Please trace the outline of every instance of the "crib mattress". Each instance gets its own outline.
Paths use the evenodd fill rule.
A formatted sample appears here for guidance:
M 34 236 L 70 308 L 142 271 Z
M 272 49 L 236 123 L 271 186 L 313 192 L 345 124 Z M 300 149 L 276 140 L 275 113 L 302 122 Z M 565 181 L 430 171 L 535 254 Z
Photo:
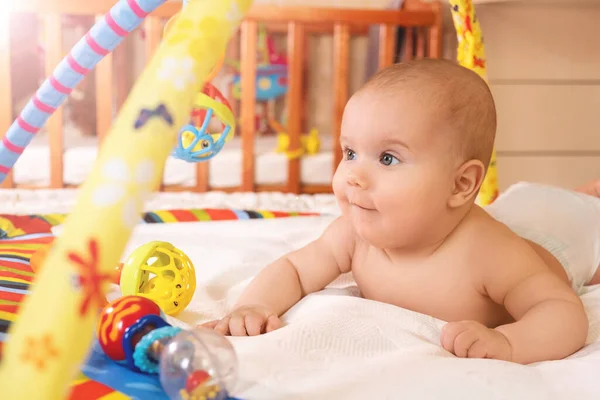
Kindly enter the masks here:
M 50 186 L 50 151 L 46 138 L 40 138 L 29 145 L 14 167 L 14 178 L 17 185 Z M 78 185 L 84 182 L 94 165 L 98 151 L 97 140 L 93 137 L 78 137 L 65 140 L 63 183 L 70 185 Z M 276 137 L 256 138 L 255 147 L 256 160 L 255 167 L 255 183 L 263 185 L 275 185 L 287 182 L 288 172 L 288 160 L 286 155 L 275 153 Z M 242 166 L 241 139 L 235 138 L 224 147 L 219 155 L 209 161 L 209 185 L 215 189 L 241 186 Z M 333 175 L 333 165 L 332 142 L 329 136 L 323 136 L 322 151 L 316 155 L 303 157 L 301 161 L 301 182 L 305 184 L 326 185 L 330 183 Z M 163 184 L 194 187 L 196 183 L 196 166 L 174 158 L 169 157 L 166 163 Z

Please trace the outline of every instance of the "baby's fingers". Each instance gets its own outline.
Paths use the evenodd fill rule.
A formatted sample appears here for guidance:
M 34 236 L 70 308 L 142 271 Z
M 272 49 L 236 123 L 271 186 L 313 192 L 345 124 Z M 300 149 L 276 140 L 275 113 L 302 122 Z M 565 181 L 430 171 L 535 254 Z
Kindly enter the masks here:
M 456 336 L 454 343 L 454 354 L 458 357 L 465 358 L 470 353 L 470 349 L 473 345 L 478 343 L 480 336 L 478 331 L 474 329 L 466 329 Z
M 450 322 L 445 325 L 442 330 L 441 339 L 441 343 L 443 348 L 449 352 L 454 353 L 455 349 L 455 340 L 458 335 L 462 332 L 468 329 L 467 325 L 460 322 Z
M 230 321 L 230 317 L 225 317 L 217 322 L 214 328 L 214 330 L 222 335 L 227 335 L 230 333 L 229 326 Z
M 468 350 L 467 355 L 468 358 L 487 358 L 488 354 L 488 342 L 484 340 L 478 340 L 472 344 Z
M 281 319 L 277 316 L 276 315 L 272 315 L 267 319 L 266 326 L 266 331 L 267 333 L 275 330 L 281 328 L 283 324 L 282 323 Z
M 204 323 L 198 326 L 210 329 L 214 329 L 217 324 L 218 324 L 219 320 L 215 320 L 211 321 Z
M 259 315 L 254 313 L 249 313 L 251 314 L 246 315 L 244 319 L 245 325 L 245 329 L 248 335 L 248 336 L 252 336 L 261 335 L 265 321 L 263 317 Z
M 233 314 L 229 322 L 229 329 L 232 336 L 245 336 L 248 334 L 247 333 L 244 321 L 245 319 L 243 315 L 237 314 Z

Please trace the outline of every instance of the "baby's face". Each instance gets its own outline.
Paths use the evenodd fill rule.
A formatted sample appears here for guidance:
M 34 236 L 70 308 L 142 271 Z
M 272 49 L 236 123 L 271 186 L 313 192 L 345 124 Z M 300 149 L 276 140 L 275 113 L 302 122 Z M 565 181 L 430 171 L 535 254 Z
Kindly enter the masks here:
M 439 119 L 427 104 L 408 91 L 393 98 L 378 96 L 367 91 L 352 98 L 346 107 L 342 124 L 341 142 L 343 157 L 333 179 L 333 189 L 343 213 L 352 223 L 358 235 L 373 246 L 389 249 L 411 246 L 431 245 L 427 241 L 435 241 L 436 224 L 448 213 L 447 200 L 452 189 L 454 168 L 449 137 Z

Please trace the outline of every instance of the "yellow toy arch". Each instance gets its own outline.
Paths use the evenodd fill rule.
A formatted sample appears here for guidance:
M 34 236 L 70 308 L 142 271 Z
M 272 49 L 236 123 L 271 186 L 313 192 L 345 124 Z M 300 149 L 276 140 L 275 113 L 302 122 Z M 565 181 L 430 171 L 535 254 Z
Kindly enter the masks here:
M 483 41 L 483 37 L 479 22 L 476 15 L 472 0 L 450 0 L 449 2 L 458 40 L 458 45 L 457 60 L 461 65 L 474 71 L 487 81 L 487 75 L 486 60 Z M 490 204 L 498 196 L 496 154 L 494 150 L 486 176 L 479 193 L 478 199 L 478 203 L 483 206 Z
M 93 170 L 80 190 L 76 206 L 65 224 L 63 234 L 56 240 L 37 277 L 34 290 L 22 305 L 19 317 L 11 327 L 9 341 L 4 349 L 0 372 L 0 385 L 3 399 L 64 399 L 80 365 L 88 353 L 108 282 L 134 227 L 139 220 L 144 200 L 149 193 L 158 187 L 166 160 L 175 145 L 179 128 L 187 123 L 197 94 L 224 53 L 227 44 L 253 0 L 188 0 L 152 59 L 137 82 L 104 142 Z M 135 11 L 141 15 L 145 12 L 138 5 Z

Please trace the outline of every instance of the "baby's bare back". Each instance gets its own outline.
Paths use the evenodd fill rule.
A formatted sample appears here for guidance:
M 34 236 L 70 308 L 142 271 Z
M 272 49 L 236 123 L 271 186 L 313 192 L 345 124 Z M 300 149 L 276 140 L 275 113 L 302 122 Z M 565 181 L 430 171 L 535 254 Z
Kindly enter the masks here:
M 416 257 L 397 256 L 359 241 L 355 248 L 352 264 L 353 275 L 364 298 L 392 304 L 446 321 L 475 320 L 491 328 L 514 321 L 504 306 L 492 300 L 487 292 L 485 282 L 499 275 L 497 280 L 506 280 L 506 274 L 514 274 L 513 268 L 505 268 L 506 263 L 514 263 L 521 251 L 524 258 L 531 258 L 534 250 L 538 262 L 520 262 L 520 276 L 528 276 L 526 269 L 531 268 L 531 275 L 542 266 L 554 272 L 568 284 L 568 279 L 562 267 L 550 253 L 538 245 L 519 238 L 506 227 L 494 220 L 480 209 L 475 209 L 474 214 L 465 219 L 459 228 L 430 256 Z

